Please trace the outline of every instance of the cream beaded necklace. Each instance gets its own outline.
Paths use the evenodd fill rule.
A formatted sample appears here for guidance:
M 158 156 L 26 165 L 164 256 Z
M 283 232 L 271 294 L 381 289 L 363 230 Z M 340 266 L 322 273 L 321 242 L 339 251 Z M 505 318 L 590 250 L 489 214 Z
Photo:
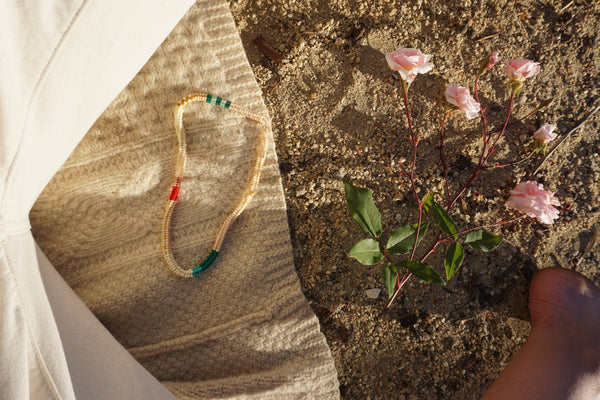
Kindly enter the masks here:
M 174 181 L 166 208 L 162 228 L 162 251 L 164 259 L 169 269 L 178 276 L 189 278 L 198 275 L 207 269 L 217 257 L 226 233 L 234 221 L 244 210 L 254 195 L 259 181 L 261 170 L 266 154 L 266 130 L 267 120 L 263 117 L 256 114 L 247 109 L 232 103 L 219 97 L 214 97 L 209 94 L 192 94 L 179 101 L 175 112 L 174 125 L 178 143 L 179 154 L 176 165 Z M 185 133 L 183 126 L 183 116 L 185 108 L 190 102 L 204 102 L 232 110 L 243 116 L 260 124 L 261 128 L 261 136 L 258 141 L 257 148 L 257 157 L 255 162 L 251 179 L 246 190 L 237 206 L 221 225 L 211 251 L 207 258 L 201 263 L 191 269 L 184 269 L 180 267 L 173 257 L 170 239 L 170 227 L 173 211 L 179 195 L 187 158 Z

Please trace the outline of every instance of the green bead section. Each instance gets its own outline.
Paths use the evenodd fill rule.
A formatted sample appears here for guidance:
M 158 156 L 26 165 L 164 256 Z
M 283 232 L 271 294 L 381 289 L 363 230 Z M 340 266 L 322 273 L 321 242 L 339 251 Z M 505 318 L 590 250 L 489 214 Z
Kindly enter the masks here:
M 192 276 L 196 276 L 203 272 L 210 267 L 210 266 L 214 261 L 218 255 L 220 253 L 219 252 L 213 249 L 210 253 L 209 255 L 203 262 L 192 269 Z
M 213 97 L 213 95 L 207 94 L 206 97 L 206 102 L 214 104 L 218 106 L 221 106 L 225 108 L 230 108 L 231 104 L 231 102 L 220 97 Z

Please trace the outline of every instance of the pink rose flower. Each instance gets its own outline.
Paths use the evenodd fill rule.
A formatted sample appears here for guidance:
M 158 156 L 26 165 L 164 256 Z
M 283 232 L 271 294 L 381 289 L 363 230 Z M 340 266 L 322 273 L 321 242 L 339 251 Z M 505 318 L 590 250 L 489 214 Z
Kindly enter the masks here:
M 540 69 L 539 63 L 524 59 L 512 59 L 507 61 L 507 64 L 504 68 L 510 80 L 521 83 L 527 79 L 534 76 L 539 73 Z
M 447 85 L 445 93 L 446 98 L 448 102 L 456 106 L 462 111 L 464 111 L 467 119 L 472 119 L 477 117 L 479 112 L 481 109 L 480 105 L 471 95 L 468 89 L 453 83 Z
M 558 206 L 561 204 L 552 192 L 543 190 L 543 185 L 537 183 L 533 181 L 519 183 L 513 190 L 510 191 L 511 195 L 506 204 L 507 208 L 512 208 L 533 218 L 537 218 L 541 222 L 547 224 L 552 224 L 558 217 L 559 211 L 552 206 Z
M 417 74 L 421 74 L 429 72 L 434 66 L 433 64 L 429 62 L 431 55 L 423 54 L 419 50 L 410 48 L 400 48 L 390 53 L 386 53 L 386 59 L 391 69 L 395 71 L 398 71 L 404 81 L 411 83 L 415 78 Z
M 535 142 L 538 146 L 546 144 L 553 140 L 557 137 L 557 134 L 552 132 L 556 129 L 556 126 L 546 123 L 544 123 L 533 135 Z

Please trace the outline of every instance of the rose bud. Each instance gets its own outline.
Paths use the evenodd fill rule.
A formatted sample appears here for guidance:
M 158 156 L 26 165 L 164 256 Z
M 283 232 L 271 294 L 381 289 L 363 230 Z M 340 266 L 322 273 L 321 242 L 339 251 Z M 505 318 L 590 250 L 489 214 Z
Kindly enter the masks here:
M 497 63 L 499 59 L 499 55 L 497 52 L 493 52 L 484 59 L 480 64 L 480 68 L 478 74 L 479 75 L 483 75 L 485 71 L 489 70 Z
M 544 150 L 547 144 L 548 143 L 556 138 L 557 134 L 552 132 L 556 129 L 556 126 L 546 123 L 544 123 L 533 135 L 535 146 L 536 144 L 536 151 Z

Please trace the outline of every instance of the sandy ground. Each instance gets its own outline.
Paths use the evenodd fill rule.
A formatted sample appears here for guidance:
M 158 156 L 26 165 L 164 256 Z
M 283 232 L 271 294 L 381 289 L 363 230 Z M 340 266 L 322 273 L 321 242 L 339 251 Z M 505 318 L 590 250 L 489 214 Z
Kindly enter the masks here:
M 387 67 L 383 54 L 399 47 L 413 47 L 433 55 L 434 70 L 417 78 L 410 89 L 410 105 L 416 128 L 425 138 L 419 147 L 418 182 L 421 193 L 441 192 L 442 177 L 437 147 L 446 83 L 453 82 L 472 88 L 479 61 L 492 51 L 498 51 L 503 59 L 526 58 L 541 62 L 541 74 L 529 80 L 515 104 L 512 122 L 531 111 L 542 99 L 555 98 L 548 109 L 510 127 L 493 161 L 511 162 L 525 155 L 533 133 L 543 121 L 557 125 L 560 139 L 600 102 L 599 90 L 600 48 L 599 43 L 600 1 L 524 1 L 340 0 L 229 0 L 248 55 L 270 111 L 285 190 L 296 266 L 305 295 L 316 313 L 336 361 L 343 399 L 478 399 L 524 341 L 528 334 L 527 289 L 532 276 L 540 269 L 553 266 L 573 268 L 600 284 L 598 244 L 575 267 L 574 263 L 590 241 L 599 218 L 600 138 L 600 112 L 564 141 L 534 178 L 556 193 L 562 203 L 559 221 L 548 227 L 530 219 L 491 230 L 505 239 L 496 250 L 488 253 L 467 251 L 465 264 L 445 288 L 421 283 L 413 277 L 390 310 L 379 316 L 387 297 L 384 292 L 378 299 L 366 298 L 365 289 L 382 287 L 382 265 L 367 267 L 346 256 L 352 245 L 365 237 L 346 209 L 341 177 L 373 190 L 387 233 L 404 223 L 416 223 L 415 202 L 396 162 L 410 153 L 399 78 Z M 532 173 L 543 158 L 538 154 L 520 165 L 483 172 L 451 214 L 463 229 L 514 217 L 504 206 L 509 190 Z M 479 156 L 481 122 L 455 114 L 448 121 L 446 154 L 453 192 L 465 181 Z M 490 115 L 489 124 L 497 127 L 505 116 L 509 92 L 501 65 L 481 79 L 480 98 Z M 252 42 L 261 35 L 283 58 L 268 57 Z M 442 274 L 441 252 L 428 260 Z

